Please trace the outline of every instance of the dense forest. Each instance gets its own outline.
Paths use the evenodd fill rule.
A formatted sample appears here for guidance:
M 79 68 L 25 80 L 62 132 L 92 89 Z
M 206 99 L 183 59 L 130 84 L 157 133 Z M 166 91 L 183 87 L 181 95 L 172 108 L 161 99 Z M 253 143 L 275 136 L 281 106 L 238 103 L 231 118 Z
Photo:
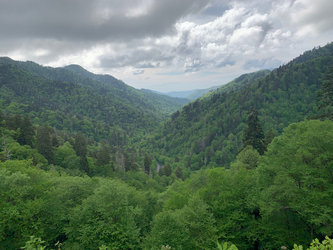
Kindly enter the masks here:
M 95 75 L 76 65 L 59 68 L 43 67 L 32 62 L 20 62 L 5 58 L 0 59 L 0 249 L 87 249 L 185 249 L 249 249 L 303 249 L 299 245 L 308 246 L 314 240 L 323 241 L 326 236 L 333 238 L 333 42 L 323 47 L 318 47 L 271 71 L 266 70 L 240 76 L 233 81 L 189 103 L 187 99 L 173 98 L 135 89 L 109 75 Z M 325 243 L 329 249 L 331 241 L 328 237 Z

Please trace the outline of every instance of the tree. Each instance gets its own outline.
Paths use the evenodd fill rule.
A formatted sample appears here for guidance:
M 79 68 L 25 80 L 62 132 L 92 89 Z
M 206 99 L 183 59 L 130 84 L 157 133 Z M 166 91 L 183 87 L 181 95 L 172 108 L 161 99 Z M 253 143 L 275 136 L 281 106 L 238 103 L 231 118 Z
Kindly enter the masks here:
M 321 88 L 317 93 L 317 100 L 320 104 L 318 108 L 319 112 L 320 110 L 324 111 L 324 114 L 319 115 L 315 118 L 318 118 L 322 120 L 327 119 L 333 120 L 333 67 L 330 67 L 326 75 L 325 80 L 323 84 L 321 84 Z
M 251 145 L 247 145 L 237 156 L 237 160 L 232 164 L 237 168 L 241 167 L 245 167 L 247 169 L 253 169 L 257 167 L 258 160 L 259 158 L 259 154 L 257 150 L 254 150 L 252 146 Z
M 55 156 L 55 163 L 60 166 L 65 167 L 63 164 L 65 159 L 70 156 L 75 156 L 76 158 L 76 154 L 75 151 L 72 146 L 69 142 L 65 142 L 62 146 L 60 146 L 56 149 Z
M 83 133 L 77 133 L 74 138 L 74 143 L 73 148 L 75 151 L 77 156 L 82 157 L 87 156 L 87 145 L 86 140 L 82 134 Z
M 41 154 L 48 160 L 49 164 L 52 164 L 54 160 L 54 154 L 50 135 L 51 127 L 50 127 L 46 124 L 39 126 L 37 130 L 37 138 L 36 147 L 39 153 Z
M 271 128 L 266 134 L 265 137 L 264 142 L 266 150 L 268 146 L 272 141 L 276 135 L 275 134 Z
M 104 244 L 110 249 L 139 249 L 138 245 L 139 241 L 139 230 L 136 225 L 135 221 L 135 217 L 139 215 L 140 210 L 130 205 L 130 193 L 134 192 L 124 183 L 114 180 L 100 179 L 99 186 L 95 189 L 93 194 L 83 201 L 82 204 L 73 209 L 69 218 L 69 225 L 66 230 L 69 239 L 63 245 L 69 249 L 83 249 L 92 250 L 97 249 L 100 245 Z
M 97 166 L 101 166 L 109 164 L 111 160 L 109 146 L 108 148 L 106 144 L 102 144 L 102 145 L 98 153 L 97 154 Z
M 145 152 L 144 159 L 144 171 L 147 175 L 148 174 L 150 173 L 151 163 L 152 165 L 152 160 L 150 156 L 146 153 Z
M 165 170 L 163 171 L 165 175 L 169 177 L 172 173 L 172 169 L 170 164 L 166 164 L 163 169 Z
M 178 166 L 175 172 L 176 176 L 180 179 L 183 179 L 183 171 L 181 167 L 179 166 Z
M 264 133 L 261 125 L 258 118 L 258 111 L 251 107 L 248 113 L 247 121 L 247 125 L 248 127 L 245 131 L 245 133 L 243 137 L 243 146 L 242 151 L 246 146 L 250 145 L 251 146 L 258 151 L 260 155 L 263 155 L 265 150 L 264 137 Z
M 21 122 L 20 127 L 20 134 L 18 135 L 17 142 L 18 142 L 22 145 L 28 145 L 32 147 L 32 144 L 35 133 L 35 130 L 33 125 L 29 117 L 28 118 L 27 114 Z
M 216 233 L 215 220 L 212 213 L 209 210 L 207 204 L 205 204 L 199 196 L 195 194 L 189 198 L 188 202 L 183 208 L 179 209 L 163 211 L 155 216 L 151 233 L 147 238 L 146 243 L 147 249 L 159 249 L 164 245 L 169 245 L 173 249 L 214 249 L 216 245 Z
M 199 192 L 200 196 L 209 207 L 209 211 L 213 214 L 215 219 L 219 237 L 219 240 L 226 241 L 232 240 L 233 243 L 241 249 L 256 249 L 255 245 L 258 239 L 260 230 L 260 219 L 256 218 L 257 208 L 250 202 L 252 194 L 251 193 L 255 183 L 253 177 L 255 170 L 248 170 L 243 167 L 239 168 L 233 167 L 229 170 L 219 168 L 209 169 L 205 171 L 205 185 L 201 184 L 202 186 Z M 193 179 L 192 175 L 190 179 Z
M 83 136 L 82 133 L 79 133 L 75 135 L 74 140 L 75 140 L 74 145 L 73 147 L 75 151 L 77 156 L 80 157 L 80 165 L 82 170 L 88 174 L 89 174 L 89 166 L 87 158 L 87 145 L 86 140 Z
M 333 158 L 333 123 L 328 120 L 324 121 L 312 120 L 290 125 L 284 130 L 282 135 L 273 140 L 264 156 L 260 157 L 257 169 L 257 201 L 259 204 L 263 222 L 261 229 L 265 236 L 266 245 L 263 248 L 275 249 L 284 244 L 290 249 L 295 242 L 306 244 L 316 237 L 322 238 L 326 235 L 333 235 L 333 230 L 332 226 L 333 222 L 333 196 L 331 195 L 333 191 L 333 178 L 332 174 Z
M 164 174 L 164 169 L 165 168 L 161 167 L 158 172 L 158 174 L 161 178 Z

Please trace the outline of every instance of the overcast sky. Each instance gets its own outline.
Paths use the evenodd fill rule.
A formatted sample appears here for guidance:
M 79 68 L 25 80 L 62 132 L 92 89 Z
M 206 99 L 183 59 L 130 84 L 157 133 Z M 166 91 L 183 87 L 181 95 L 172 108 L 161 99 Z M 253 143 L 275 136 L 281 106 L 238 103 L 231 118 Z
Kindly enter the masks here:
M 327 0 L 156 0 L 0 0 L 0 56 L 8 56 L 16 60 L 31 60 L 43 65 L 58 67 L 73 64 L 78 64 L 94 73 L 111 75 L 136 88 L 147 88 L 163 92 L 199 89 L 225 84 L 241 74 L 268 68 L 271 69 L 289 61 L 305 51 L 317 46 L 323 46 L 333 40 L 333 0 Z

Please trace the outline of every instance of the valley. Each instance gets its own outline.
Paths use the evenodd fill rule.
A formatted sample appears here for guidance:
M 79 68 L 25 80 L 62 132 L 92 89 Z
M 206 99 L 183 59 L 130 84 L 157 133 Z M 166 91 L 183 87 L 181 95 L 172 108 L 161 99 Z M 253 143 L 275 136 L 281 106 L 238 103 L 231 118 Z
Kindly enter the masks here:
M 40 237 L 47 249 L 53 249 L 57 242 L 62 244 L 61 249 L 97 249 L 103 245 L 109 249 L 160 249 L 168 244 L 172 249 L 217 249 L 217 243 L 229 242 L 241 249 L 280 249 L 282 245 L 291 249 L 295 244 L 309 245 L 315 238 L 324 240 L 326 236 L 333 237 L 333 179 L 332 175 L 333 157 L 332 89 L 333 81 L 333 43 L 307 51 L 295 59 L 272 70 L 264 70 L 242 75 L 226 84 L 210 89 L 164 95 L 145 89 L 138 90 L 111 76 L 94 74 L 77 65 L 55 68 L 42 66 L 31 61 L 23 62 L 4 57 L 0 58 L 0 249 L 18 249 L 28 243 L 31 236 Z

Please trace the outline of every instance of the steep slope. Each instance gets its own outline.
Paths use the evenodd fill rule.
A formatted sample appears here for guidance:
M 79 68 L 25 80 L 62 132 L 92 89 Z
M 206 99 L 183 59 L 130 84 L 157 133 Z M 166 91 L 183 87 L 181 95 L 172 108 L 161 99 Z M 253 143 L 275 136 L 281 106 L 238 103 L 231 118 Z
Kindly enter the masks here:
M 158 95 L 154 96 L 143 93 L 127 85 L 121 81 L 109 75 L 96 75 L 88 71 L 77 65 L 71 65 L 66 67 L 58 68 L 44 67 L 33 62 L 23 62 L 11 60 L 12 59 L 4 57 L 0 59 L 0 64 L 8 64 L 15 65 L 30 73 L 47 80 L 60 81 L 72 83 L 82 86 L 107 98 L 111 98 L 128 105 L 130 105 L 138 109 L 145 114 L 152 114 L 159 118 L 161 121 L 168 117 L 173 112 L 180 108 L 183 104 L 180 103 L 172 99 L 167 99 Z
M 262 70 L 255 72 L 241 75 L 232 81 L 224 85 L 215 88 L 202 94 L 200 98 L 208 98 L 215 94 L 221 93 L 225 93 L 238 91 L 245 87 L 249 84 L 251 84 L 255 81 L 265 77 L 266 76 L 270 73 L 270 70 Z
M 121 101 L 121 100 L 97 93 L 88 88 L 72 83 L 44 79 L 23 70 L 15 66 L 8 64 L 0 64 L 0 108 L 6 113 L 13 114 L 28 114 L 33 120 L 34 124 L 41 124 L 47 122 L 53 127 L 59 130 L 64 130 L 72 133 L 81 131 L 88 137 L 92 136 L 96 140 L 112 138 L 116 139 L 116 130 L 125 131 L 130 136 L 137 133 L 152 129 L 158 125 L 160 121 L 153 113 L 145 113 L 135 107 Z
M 235 157 L 236 152 L 241 149 L 243 132 L 246 127 L 247 110 L 252 106 L 259 111 L 259 118 L 265 131 L 272 129 L 276 134 L 281 133 L 284 128 L 293 122 L 298 122 L 317 114 L 316 101 L 316 92 L 319 88 L 329 67 L 333 64 L 333 42 L 324 47 L 313 50 L 274 70 L 264 77 L 260 77 L 248 82 L 246 86 L 241 88 L 241 84 L 236 85 L 235 92 L 217 90 L 211 94 L 210 98 L 203 98 L 183 107 L 181 111 L 173 114 L 172 119 L 167 122 L 154 133 L 149 136 L 146 141 L 141 142 L 140 147 L 153 150 L 155 158 L 163 164 L 172 163 L 174 168 L 178 165 L 196 170 L 209 165 L 214 166 L 228 165 Z

